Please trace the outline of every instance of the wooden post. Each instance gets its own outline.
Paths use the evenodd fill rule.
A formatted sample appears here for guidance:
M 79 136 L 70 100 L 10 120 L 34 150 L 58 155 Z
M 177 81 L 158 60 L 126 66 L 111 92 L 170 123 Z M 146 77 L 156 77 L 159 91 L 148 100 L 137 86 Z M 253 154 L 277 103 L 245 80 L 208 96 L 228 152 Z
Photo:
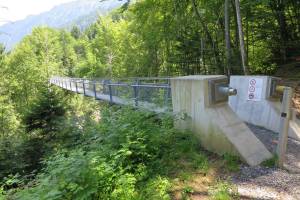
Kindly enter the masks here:
M 283 166 L 285 159 L 287 148 L 288 137 L 289 123 L 290 119 L 291 111 L 292 100 L 293 92 L 292 88 L 288 87 L 285 87 L 283 93 L 283 98 L 281 108 L 280 130 L 279 139 L 277 148 L 278 162 L 278 166 L 281 168 L 283 168 Z

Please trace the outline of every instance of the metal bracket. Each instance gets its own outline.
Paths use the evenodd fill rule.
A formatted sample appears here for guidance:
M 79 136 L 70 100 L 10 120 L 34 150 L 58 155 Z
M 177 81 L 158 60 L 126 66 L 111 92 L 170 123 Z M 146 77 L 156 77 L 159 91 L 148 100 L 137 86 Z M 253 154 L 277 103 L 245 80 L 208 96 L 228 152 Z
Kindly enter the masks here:
M 279 79 L 281 78 L 271 77 L 271 79 L 269 83 L 269 91 L 268 98 L 271 99 L 277 99 L 282 97 L 282 94 L 278 92 L 277 88 L 280 84 L 281 79 Z
M 209 80 L 209 105 L 213 105 L 224 102 L 227 102 L 229 96 L 232 96 L 237 94 L 237 90 L 230 87 L 229 86 L 228 79 L 226 78 L 221 78 L 223 79 L 219 79 Z

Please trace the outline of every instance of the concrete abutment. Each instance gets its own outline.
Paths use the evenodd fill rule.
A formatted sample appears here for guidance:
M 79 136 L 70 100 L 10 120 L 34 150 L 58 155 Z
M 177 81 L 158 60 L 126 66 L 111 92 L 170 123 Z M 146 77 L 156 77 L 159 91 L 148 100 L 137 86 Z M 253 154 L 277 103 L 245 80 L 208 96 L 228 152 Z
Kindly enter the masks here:
M 279 79 L 274 77 L 266 76 L 230 76 L 230 86 L 236 88 L 238 92 L 236 96 L 229 97 L 229 104 L 233 111 L 238 115 L 240 119 L 248 123 L 258 126 L 260 126 L 278 133 L 280 128 L 280 115 L 281 117 L 280 109 L 281 105 L 280 96 L 274 97 L 273 95 L 276 85 L 279 85 Z M 299 119 L 296 119 L 296 115 L 292 115 L 289 125 L 289 137 L 300 141 L 300 126 Z M 257 98 L 253 100 L 249 99 L 249 93 L 251 79 L 252 80 L 263 83 L 255 89 L 259 91 L 255 91 L 258 96 Z
M 174 114 L 178 116 L 175 122 L 175 127 L 180 130 L 190 130 L 198 137 L 201 143 L 206 149 L 219 154 L 223 154 L 227 153 L 237 155 L 243 160 L 250 165 L 257 165 L 266 160 L 271 158 L 273 156 L 260 141 L 251 131 L 241 119 L 233 111 L 228 104 L 227 98 L 219 94 L 218 88 L 225 85 L 224 84 L 228 78 L 225 76 L 192 76 L 180 77 L 171 79 L 173 110 Z

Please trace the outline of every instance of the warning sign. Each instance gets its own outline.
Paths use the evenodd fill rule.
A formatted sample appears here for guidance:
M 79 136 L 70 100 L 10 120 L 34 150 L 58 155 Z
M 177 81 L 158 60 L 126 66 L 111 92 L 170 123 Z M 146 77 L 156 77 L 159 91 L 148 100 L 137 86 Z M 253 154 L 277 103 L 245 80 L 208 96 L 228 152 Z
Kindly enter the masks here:
M 253 78 L 249 80 L 248 93 L 247 92 L 248 96 L 248 100 L 251 101 L 261 101 L 262 93 L 263 79 L 259 78 Z

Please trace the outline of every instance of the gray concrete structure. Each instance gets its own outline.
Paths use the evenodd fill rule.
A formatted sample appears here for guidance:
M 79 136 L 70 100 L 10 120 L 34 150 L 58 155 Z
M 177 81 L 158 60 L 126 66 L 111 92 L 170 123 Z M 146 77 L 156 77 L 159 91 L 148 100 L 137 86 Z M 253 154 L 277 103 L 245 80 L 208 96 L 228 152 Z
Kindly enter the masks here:
M 233 111 L 229 106 L 227 101 L 218 103 L 212 104 L 211 99 L 211 81 L 219 82 L 228 78 L 225 76 L 189 76 L 185 77 L 180 77 L 171 79 L 173 111 L 176 116 L 175 127 L 181 130 L 189 130 L 196 134 L 204 147 L 209 150 L 221 154 L 228 153 L 237 155 L 250 165 L 258 165 L 263 161 L 272 157 L 272 155 L 260 141 L 256 137 L 246 125 Z
M 244 121 L 252 124 L 266 128 L 275 132 L 279 132 L 280 126 L 280 108 L 281 104 L 280 99 L 276 99 L 270 98 L 270 94 L 272 82 L 273 77 L 267 76 L 231 76 L 230 81 L 230 86 L 236 88 L 238 92 L 237 96 L 233 96 L 229 98 L 229 104 L 233 111 Z M 249 100 L 249 82 L 253 79 L 262 79 L 261 97 L 255 101 Z M 292 139 L 300 140 L 300 125 L 295 116 L 293 114 L 289 124 L 289 137 L 294 138 Z

